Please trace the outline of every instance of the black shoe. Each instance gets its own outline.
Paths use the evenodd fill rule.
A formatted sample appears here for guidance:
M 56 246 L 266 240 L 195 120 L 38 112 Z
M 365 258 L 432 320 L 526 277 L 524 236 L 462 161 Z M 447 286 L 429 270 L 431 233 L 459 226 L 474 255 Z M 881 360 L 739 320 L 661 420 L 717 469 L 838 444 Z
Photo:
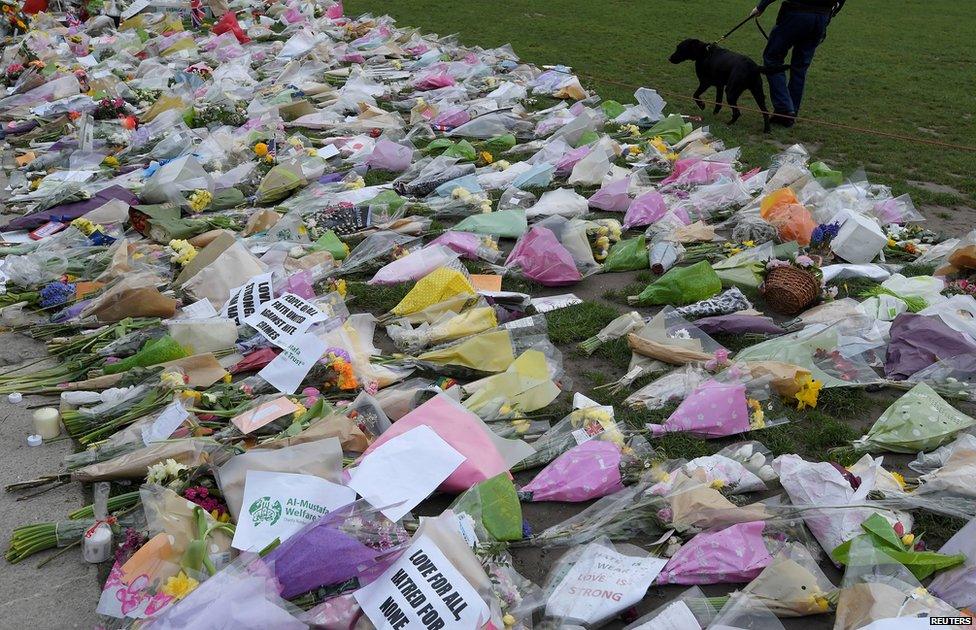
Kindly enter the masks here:
M 795 113 L 790 112 L 786 113 L 773 113 L 770 118 L 770 123 L 787 128 L 792 128 L 795 124 Z

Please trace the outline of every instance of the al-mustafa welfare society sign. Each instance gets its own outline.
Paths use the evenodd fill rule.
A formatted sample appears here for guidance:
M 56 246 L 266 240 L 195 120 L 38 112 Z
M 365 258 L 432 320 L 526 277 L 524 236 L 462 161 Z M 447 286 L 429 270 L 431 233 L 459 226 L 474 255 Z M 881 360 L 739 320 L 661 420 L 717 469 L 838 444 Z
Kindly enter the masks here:
M 311 475 L 257 471 L 252 470 L 247 473 L 241 512 L 232 544 L 236 549 L 256 551 L 264 548 L 277 538 L 283 541 L 309 523 L 355 500 L 356 494 L 352 489 Z
M 417 537 L 396 563 L 373 582 L 355 592 L 354 597 L 378 630 L 440 630 L 444 629 L 475 630 L 482 627 L 489 619 L 488 606 L 477 592 L 430 538 L 422 535 Z

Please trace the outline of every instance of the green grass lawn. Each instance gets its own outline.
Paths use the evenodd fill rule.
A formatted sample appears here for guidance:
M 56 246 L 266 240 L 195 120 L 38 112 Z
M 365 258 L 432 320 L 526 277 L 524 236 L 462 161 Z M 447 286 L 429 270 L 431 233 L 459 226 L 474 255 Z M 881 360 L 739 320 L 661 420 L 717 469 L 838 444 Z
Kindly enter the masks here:
M 976 146 L 976 86 L 972 80 L 976 26 L 971 3 L 954 0 L 852 0 L 832 25 L 809 73 L 802 116 L 939 141 Z M 391 14 L 403 26 L 412 26 L 443 35 L 458 33 L 463 44 L 493 47 L 510 42 L 522 59 L 538 64 L 563 63 L 589 75 L 691 95 L 697 84 L 692 64 L 672 65 L 666 61 L 676 42 L 685 37 L 715 40 L 748 14 L 754 4 L 749 0 L 608 0 L 604 2 L 517 0 L 411 0 L 407 1 L 347 0 L 347 13 Z M 763 136 L 758 114 L 746 112 L 736 127 L 727 127 L 728 108 L 717 117 L 705 112 L 704 121 L 731 146 L 742 146 L 745 161 L 758 165 L 790 143 L 801 142 L 819 158 L 849 173 L 862 165 L 873 181 L 890 185 L 899 193 L 910 192 L 917 204 L 976 207 L 976 153 L 941 148 L 809 124 Z M 764 41 L 755 26 L 746 25 L 725 42 L 727 46 L 760 60 Z M 586 80 L 584 85 L 620 102 L 633 102 L 633 90 Z M 668 96 L 675 112 L 699 114 L 693 103 Z M 768 31 L 772 27 L 777 9 L 774 5 L 761 20 Z M 950 189 L 913 186 L 910 181 L 935 183 Z M 755 106 L 745 96 L 742 105 Z

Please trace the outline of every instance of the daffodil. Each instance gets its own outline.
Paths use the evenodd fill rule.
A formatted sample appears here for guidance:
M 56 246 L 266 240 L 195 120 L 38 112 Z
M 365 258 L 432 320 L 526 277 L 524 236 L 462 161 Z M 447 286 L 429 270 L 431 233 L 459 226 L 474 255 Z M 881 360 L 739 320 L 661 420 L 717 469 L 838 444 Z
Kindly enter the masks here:
M 906 482 L 903 475 L 899 473 L 895 472 L 890 472 L 890 474 L 904 491 L 906 487 Z
M 186 575 L 182 570 L 178 575 L 168 578 L 161 587 L 161 592 L 177 600 L 180 600 L 190 593 L 199 585 L 198 581 Z
M 823 388 L 823 383 L 814 379 L 808 374 L 803 376 L 799 382 L 800 387 L 799 391 L 795 394 L 795 398 L 798 402 L 797 409 L 801 410 L 807 407 L 814 408 L 817 406 L 819 391 Z
M 91 235 L 96 230 L 97 226 L 91 221 L 82 217 L 79 217 L 71 222 L 71 225 L 87 236 Z

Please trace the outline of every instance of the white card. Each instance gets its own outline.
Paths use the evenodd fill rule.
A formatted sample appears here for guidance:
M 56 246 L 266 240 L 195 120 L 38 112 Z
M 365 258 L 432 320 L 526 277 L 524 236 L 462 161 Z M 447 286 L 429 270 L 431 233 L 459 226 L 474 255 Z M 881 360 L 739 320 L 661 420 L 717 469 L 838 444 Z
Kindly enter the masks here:
M 181 308 L 181 313 L 184 319 L 204 319 L 217 316 L 218 313 L 212 304 L 209 299 L 204 298 L 194 303 Z
M 631 630 L 702 630 L 701 626 L 696 618 L 688 606 L 684 601 L 679 600 L 673 602 L 665 608 L 656 616 L 652 620 L 635 627 Z
M 312 475 L 308 475 L 251 470 L 247 472 L 241 511 L 232 543 L 233 547 L 242 550 L 259 551 L 278 538 L 282 542 L 309 523 L 355 500 L 355 492 L 349 488 Z
M 357 468 L 351 472 L 351 478 L 348 484 L 375 507 L 382 508 L 383 514 L 393 521 L 399 520 L 428 496 L 464 462 L 466 458 L 446 442 L 430 427 L 423 424 L 385 442 L 365 456 Z
M 546 615 L 586 623 L 593 623 L 612 616 L 641 601 L 651 584 L 666 564 L 668 560 L 649 556 L 626 556 L 602 545 L 591 543 L 553 591 L 546 604 Z
M 167 440 L 173 433 L 190 415 L 179 400 L 175 400 L 166 407 L 160 413 L 152 423 L 142 428 L 142 437 L 145 445 L 160 441 Z
M 377 579 L 354 593 L 354 597 L 377 630 L 422 629 L 432 630 L 453 629 L 475 630 L 484 626 L 490 618 L 488 607 L 477 591 L 465 578 L 430 538 L 420 535 L 390 568 Z
M 314 365 L 323 356 L 328 344 L 313 334 L 307 333 L 302 335 L 290 338 L 289 343 L 275 359 L 261 370 L 258 375 L 281 392 L 287 394 L 294 393 Z
M 583 300 L 571 293 L 552 296 L 536 298 L 529 301 L 538 313 L 544 313 L 570 306 L 583 303 Z

